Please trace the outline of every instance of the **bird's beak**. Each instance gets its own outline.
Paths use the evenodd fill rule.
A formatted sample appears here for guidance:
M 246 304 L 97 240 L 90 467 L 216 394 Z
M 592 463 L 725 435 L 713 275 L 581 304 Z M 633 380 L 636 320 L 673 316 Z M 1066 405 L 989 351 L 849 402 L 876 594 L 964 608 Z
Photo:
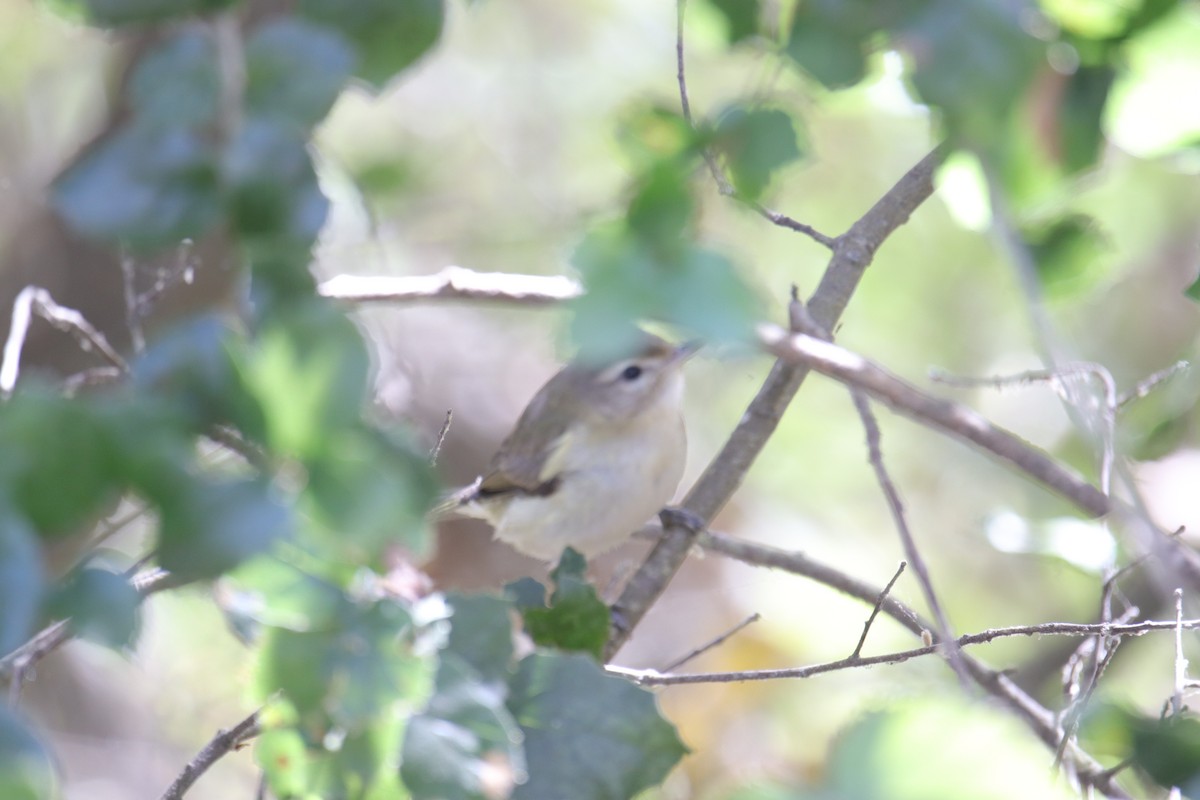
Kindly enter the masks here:
M 698 351 L 703 345 L 702 341 L 697 339 L 684 342 L 677 346 L 670 357 L 671 363 L 681 363 L 686 361 Z

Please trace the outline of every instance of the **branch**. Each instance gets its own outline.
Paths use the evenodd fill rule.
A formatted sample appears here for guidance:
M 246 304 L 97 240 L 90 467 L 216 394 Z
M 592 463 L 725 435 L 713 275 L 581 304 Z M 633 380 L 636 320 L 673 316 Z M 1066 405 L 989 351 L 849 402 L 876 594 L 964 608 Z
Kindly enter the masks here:
M 123 374 L 129 373 L 129 365 L 121 355 L 110 345 L 104 335 L 87 320 L 79 311 L 59 305 L 46 289 L 31 285 L 22 289 L 13 302 L 9 335 L 3 349 L 3 356 L 0 362 L 0 396 L 8 397 L 14 389 L 19 376 L 21 355 L 32 317 L 39 316 L 59 330 L 73 335 L 85 351 L 94 351 Z
M 885 600 L 896 582 L 903 572 L 907 565 L 906 561 L 901 561 L 896 571 L 880 593 L 870 614 L 864 624 L 863 632 L 849 658 L 854 659 L 860 656 L 871 627 L 878 615 Z M 669 671 L 675 667 L 673 666 L 664 671 Z
M 240 748 L 245 742 L 259 734 L 259 711 L 255 711 L 229 730 L 220 730 L 185 768 L 172 784 L 161 796 L 160 800 L 180 800 L 201 775 L 225 755 Z
M 942 155 L 937 149 L 916 165 L 835 243 L 834 254 L 808 307 L 816 323 L 824 330 L 833 330 L 878 247 L 933 193 L 932 174 Z M 779 421 L 807 375 L 808 369 L 780 358 L 730 437 L 687 495 L 682 507 L 703 520 L 710 522 L 739 487 L 751 465 L 773 433 Z M 627 640 L 650 606 L 655 602 L 684 561 L 696 534 L 676 525 L 663 536 L 628 584 L 613 608 L 623 624 L 615 629 L 605 650 L 605 660 L 610 660 Z
M 932 626 L 907 606 L 891 596 L 884 596 L 881 590 L 839 570 L 800 553 L 758 544 L 715 532 L 706 531 L 698 534 L 697 543 L 703 549 L 731 557 L 748 564 L 772 568 L 809 578 L 866 603 L 880 602 L 880 609 L 919 637 Z M 991 670 L 964 652 L 963 661 L 973 680 L 986 691 L 1012 710 L 1052 751 L 1058 747 L 1060 736 L 1055 715 L 1027 694 L 1004 673 Z M 1115 782 L 1115 772 L 1108 772 L 1085 752 L 1073 745 L 1069 748 L 1068 759 L 1080 780 L 1112 798 L 1129 798 Z M 650 526 L 639 531 L 639 535 L 663 535 L 662 531 Z
M 948 654 L 954 651 L 940 643 L 932 645 L 868 657 L 852 656 L 834 661 L 801 667 L 723 672 L 677 674 L 650 669 L 642 670 L 611 666 L 604 667 L 608 673 L 624 677 L 642 686 L 660 686 L 705 683 L 725 683 L 785 679 L 802 679 L 825 673 L 880 664 L 896 664 L 942 651 Z M 1174 621 L 1150 621 L 1133 624 L 1108 626 L 1084 623 L 1053 623 L 992 629 L 961 636 L 950 643 L 958 647 L 991 642 L 997 639 L 1018 636 L 1044 636 L 1048 635 L 1087 636 L 1106 634 L 1117 636 L 1138 636 L 1155 631 L 1166 630 L 1175 631 L 1200 628 L 1200 619 Z
M 447 266 L 436 274 L 416 276 L 372 276 L 338 275 L 323 282 L 318 288 L 319 294 L 330 299 L 359 303 L 374 302 L 423 302 L 433 300 L 470 300 L 515 303 L 536 306 L 560 303 L 581 296 L 584 290 L 579 282 L 569 277 L 477 272 L 457 266 Z
M 993 425 L 980 415 L 967 407 L 925 394 L 910 384 L 859 355 L 833 344 L 802 334 L 791 334 L 775 325 L 760 325 L 759 337 L 766 349 L 787 361 L 804 365 L 839 381 L 860 389 L 886 404 L 896 412 L 978 446 L 1063 496 L 1092 517 L 1102 517 L 1113 509 L 1109 499 L 1095 487 L 1033 446 L 1008 431 Z
M 706 652 L 717 647 L 742 630 L 761 619 L 761 614 L 755 612 L 744 619 L 736 625 L 703 645 L 694 649 L 685 655 L 671 662 L 661 671 L 671 672 L 688 663 Z

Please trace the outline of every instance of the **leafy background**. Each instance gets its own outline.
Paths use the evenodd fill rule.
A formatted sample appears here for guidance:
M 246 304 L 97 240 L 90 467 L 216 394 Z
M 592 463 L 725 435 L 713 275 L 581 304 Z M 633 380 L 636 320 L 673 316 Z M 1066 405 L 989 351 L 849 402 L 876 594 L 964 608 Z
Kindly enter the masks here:
M 1035 367 L 1039 345 L 1009 252 L 990 228 L 983 163 L 1033 254 L 1048 313 L 1070 354 L 1104 363 L 1124 388 L 1194 350 L 1198 197 L 1195 104 L 1186 101 L 1200 71 L 1200 10 L 1194 2 L 1045 0 L 1041 24 L 1000 0 L 888 4 L 827 0 L 777 5 L 694 0 L 686 16 L 690 93 L 699 134 L 679 120 L 672 3 L 302 2 L 292 14 L 268 4 L 95 2 L 0 5 L 0 156 L 4 299 L 34 281 L 102 326 L 122 349 L 133 346 L 121 296 L 120 257 L 135 261 L 150 292 L 156 267 L 173 281 L 146 316 L 149 345 L 125 383 L 76 403 L 32 379 L 0 409 L 0 650 L 9 651 L 43 620 L 70 613 L 85 639 L 39 664 L 16 712 L 0 713 L 0 796 L 42 796 L 50 751 L 66 797 L 156 797 L 209 737 L 266 701 L 266 732 L 251 751 L 224 759 L 188 796 L 251 796 L 261 763 L 276 793 L 394 796 L 482 796 L 528 772 L 527 797 L 562 797 L 560 780 L 595 797 L 624 797 L 671 774 L 649 797 L 1064 797 L 1048 777 L 1049 754 L 1001 712 L 952 698 L 953 675 L 933 660 L 780 683 L 681 687 L 651 694 L 599 673 L 580 644 L 542 635 L 536 655 L 512 650 L 503 584 L 546 568 L 516 557 L 467 524 L 447 526 L 435 548 L 420 519 L 438 489 L 425 457 L 449 408 L 456 414 L 438 465 L 447 484 L 472 477 L 536 387 L 575 344 L 600 347 L 622 313 L 650 315 L 721 341 L 690 369 L 691 470 L 697 475 L 738 418 L 769 367 L 741 344 L 749 318 L 782 319 L 790 285 L 813 289 L 828 253 L 719 195 L 697 158 L 705 146 L 727 158 L 734 190 L 833 235 L 843 230 L 946 134 L 956 146 L 938 175 L 939 190 L 887 244 L 852 302 L 837 338 L 919 383 L 930 365 L 977 376 Z M 957 444 L 883 415 L 884 449 L 956 630 L 1093 617 L 1104 565 L 1133 553 L 1048 495 Z M 841 387 L 810 380 L 716 529 L 810 554 L 882 586 L 902 554 L 865 462 L 861 430 Z M 866 609 L 812 583 L 711 558 L 691 561 L 618 662 L 660 666 L 757 610 L 764 619 L 691 666 L 711 670 L 784 666 L 842 657 L 854 647 Z M 463 306 L 342 310 L 315 300 L 307 260 L 315 248 L 317 274 L 424 274 L 453 263 L 480 270 L 581 275 L 593 291 L 573 312 Z M 1197 377 L 1185 372 L 1121 418 L 1120 442 L 1162 527 L 1195 526 Z M 1046 388 L 955 394 L 1095 479 L 1095 454 Z M 1149 636 L 1124 650 L 1104 678 L 1101 701 L 1154 716 L 1173 685 L 1170 640 Z M 1055 704 L 1058 676 L 1039 666 L 1057 642 L 1005 640 L 978 650 L 991 664 L 1023 667 L 1028 690 Z M 187 579 L 229 578 L 157 594 L 143 605 L 118 574 L 154 545 L 161 564 Z M 1111 764 L 1161 734 L 1117 714 L 1094 724 L 1093 745 Z M 68 374 L 93 363 L 72 344 L 43 331 L 29 343 L 28 367 Z M 243 459 L 195 438 L 231 423 L 279 476 L 270 485 Z M 149 506 L 78 571 L 78 530 L 102 515 L 110 522 Z M 437 587 L 471 593 L 418 602 L 420 580 L 397 566 L 425 556 Z M 599 733 L 566 757 L 541 723 Z M 592 566 L 600 589 L 641 551 L 636 543 Z M 868 645 L 880 651 L 912 645 L 899 626 L 880 620 Z M 563 721 L 537 697 L 579 701 L 596 716 Z M 233 110 L 221 68 L 243 58 L 246 80 Z M 1154 797 L 1160 773 L 1146 762 L 1130 789 Z M 560 594 L 592 608 L 569 570 L 558 575 Z M 1170 614 L 1153 591 L 1139 600 L 1147 617 Z M 906 577 L 895 594 L 915 604 L 920 593 Z

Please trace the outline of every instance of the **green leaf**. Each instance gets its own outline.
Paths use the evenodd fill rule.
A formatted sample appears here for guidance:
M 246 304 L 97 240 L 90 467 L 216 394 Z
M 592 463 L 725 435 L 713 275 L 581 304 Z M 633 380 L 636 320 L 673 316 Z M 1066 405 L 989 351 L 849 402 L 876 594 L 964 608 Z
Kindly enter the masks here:
M 727 25 L 727 41 L 731 46 L 753 37 L 758 33 L 761 10 L 760 0 L 709 0 L 710 4 L 725 18 Z
M 281 503 L 269 483 L 259 479 L 238 480 L 234 479 L 209 480 L 197 478 L 179 485 L 175 494 L 155 499 L 161 504 L 161 520 L 157 551 L 160 566 L 185 580 L 212 578 L 225 573 L 246 559 L 269 548 L 275 540 L 288 536 L 292 528 L 292 519 L 288 508 Z
M 1200 721 L 1191 715 L 1161 719 L 1154 719 L 1131 715 L 1129 725 L 1132 733 L 1133 757 L 1134 763 L 1161 787 L 1180 787 L 1185 797 L 1200 798 Z
M 57 796 L 57 780 L 53 764 L 49 755 L 40 742 L 32 735 L 23 721 L 6 704 L 0 707 L 0 796 L 7 800 L 43 800 Z
M 99 25 L 117 26 L 134 23 L 145 23 L 185 18 L 191 15 L 212 12 L 230 5 L 236 0 L 78 0 L 86 9 L 89 19 Z
M 414 62 L 432 48 L 441 35 L 444 19 L 444 0 L 300 0 L 299 13 L 317 22 L 343 32 L 356 45 L 360 58 L 356 74 L 378 87 Z
M 585 578 L 586 560 L 572 548 L 567 548 L 551 576 L 556 588 L 550 599 L 549 607 L 530 607 L 523 610 L 526 630 L 537 645 L 568 651 L 578 651 L 590 654 L 599 661 L 610 632 L 611 618 L 610 611 Z
M 1097 66 L 1081 66 L 1067 80 L 1065 95 L 1058 111 L 1058 142 L 1059 158 L 1068 175 L 1094 167 L 1101 154 L 1105 139 L 1102 121 L 1106 105 L 1116 74 L 1111 65 Z
M 222 604 L 226 612 L 262 625 L 301 631 L 329 628 L 336 619 L 344 595 L 332 576 L 321 575 L 322 571 L 333 573 L 334 569 L 328 562 L 307 556 L 297 547 L 277 547 L 273 553 L 249 559 L 229 574 L 229 599 Z
M 257 30 L 246 44 L 246 87 L 245 102 L 248 112 L 256 117 L 293 123 L 299 126 L 313 125 L 325 116 L 340 93 L 355 64 L 356 55 L 345 39 L 325 26 L 308 23 L 295 18 L 281 18 L 267 23 Z
M 827 88 L 836 89 L 854 85 L 865 78 L 869 39 L 881 25 L 879 18 L 881 5 L 872 0 L 806 0 L 796 6 L 785 51 L 790 58 Z
M 141 597 L 125 577 L 108 569 L 92 566 L 84 566 L 73 571 L 49 599 L 48 606 L 51 617 L 70 618 L 72 631 L 80 637 L 114 649 L 129 648 L 135 643 L 140 626 L 140 607 Z
M 104 139 L 54 183 L 52 197 L 55 206 L 73 228 L 86 236 L 119 241 L 133 249 L 152 249 L 176 245 L 182 238 L 198 239 L 218 221 L 220 213 L 215 153 L 211 141 L 202 134 L 178 125 L 161 125 L 137 119 Z
M 1044 226 L 1023 231 L 1023 236 L 1035 261 L 1039 276 L 1049 292 L 1061 294 L 1088 288 L 1105 272 L 1102 256 L 1106 242 L 1098 230 L 1094 219 L 1081 215 L 1071 215 L 1054 221 Z
M 128 85 L 129 101 L 141 119 L 161 125 L 180 128 L 212 124 L 217 116 L 220 99 L 220 76 L 213 39 L 202 30 L 186 30 L 168 39 L 138 62 Z
M 307 130 L 291 122 L 279 120 L 280 107 L 268 108 L 274 116 L 251 116 L 246 118 L 221 156 L 222 172 L 227 190 L 228 212 L 236 231 L 243 236 L 276 246 L 284 242 L 308 248 L 314 242 L 324 223 L 328 210 L 328 201 L 321 192 L 308 150 Z
M 114 451 L 106 426 L 84 399 L 68 399 L 55 392 L 34 388 L 18 390 L 0 409 L 0 452 L 5 462 L 2 470 L 9 480 L 11 501 L 41 536 L 62 536 L 72 533 L 118 495 L 121 487 L 113 469 Z
M 912 82 L 924 101 L 940 109 L 951 135 L 959 142 L 990 149 L 1000 146 L 1007 135 L 1007 123 L 1028 88 L 1037 67 L 1044 61 L 1044 45 L 1029 33 L 1023 19 L 1036 11 L 1027 0 L 928 0 L 896 23 L 895 39 L 909 55 L 913 63 Z
M 401 777 L 414 798 L 435 800 L 485 800 L 498 796 L 506 797 L 513 783 L 526 777 L 521 732 L 505 705 L 507 692 L 504 683 L 485 679 L 454 652 L 445 651 L 440 662 L 435 692 L 426 710 L 409 721 L 402 750 Z M 509 632 L 506 618 L 504 632 Z
M 510 684 L 508 707 L 524 731 L 529 780 L 515 789 L 513 800 L 560 800 L 564 798 L 628 798 L 660 782 L 687 751 L 673 727 L 660 716 L 653 695 L 620 678 L 609 676 L 589 656 L 534 654 L 523 660 Z
M 319 455 L 306 461 L 308 480 L 305 495 L 312 503 L 312 517 L 324 527 L 329 544 L 347 560 L 368 564 L 390 548 L 403 546 L 415 554 L 423 554 L 430 544 L 429 529 L 425 515 L 437 496 L 438 483 L 426 456 L 405 443 L 363 426 L 344 431 L 334 436 Z
M 323 731 L 335 724 L 349 733 L 365 730 L 375 719 L 392 718 L 399 704 L 420 702 L 428 693 L 432 677 L 425 662 L 411 654 L 412 618 L 396 601 L 381 600 L 368 604 L 346 600 L 339 604 L 337 617 L 330 627 L 300 632 L 277 628 L 268 630 L 260 656 L 256 685 L 261 696 L 266 697 L 280 690 L 299 712 L 303 727 Z
M 445 598 L 452 611 L 451 630 L 443 650 L 456 656 L 484 679 L 507 679 L 512 665 L 513 651 L 511 605 L 504 599 L 487 595 L 469 595 L 453 593 Z
M 695 208 L 690 185 L 690 177 L 684 166 L 673 159 L 659 162 L 643 176 L 629 205 L 626 219 L 630 230 L 641 239 L 648 247 L 670 251 L 676 249 L 682 244 L 681 237 L 690 226 Z
M 25 642 L 33 632 L 44 588 L 42 558 L 34 532 L 28 522 L 0 498 L 0 655 L 6 655 Z
M 797 141 L 797 134 L 790 116 L 779 109 L 747 109 L 735 106 L 725 111 L 717 120 L 715 144 L 725 156 L 735 187 L 739 193 L 751 199 L 759 198 L 776 171 L 803 156 Z
M 272 793 L 278 797 L 301 796 L 309 785 L 309 754 L 303 738 L 296 730 L 289 728 L 267 729 L 260 734 L 255 743 L 255 759 L 262 768 Z

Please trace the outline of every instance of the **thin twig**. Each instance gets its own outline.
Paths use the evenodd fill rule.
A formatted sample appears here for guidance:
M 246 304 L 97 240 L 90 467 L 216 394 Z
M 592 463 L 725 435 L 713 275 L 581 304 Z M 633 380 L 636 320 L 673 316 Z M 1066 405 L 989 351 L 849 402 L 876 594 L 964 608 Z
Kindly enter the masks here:
M 1127 391 L 1121 394 L 1117 400 L 1117 407 L 1120 411 L 1137 400 L 1145 398 L 1157 387 L 1191 366 L 1187 360 L 1181 360 L 1168 367 L 1152 374 Z
M 938 652 L 945 647 L 942 643 L 869 657 L 854 656 L 814 665 L 791 668 L 682 674 L 608 666 L 606 670 L 613 674 L 628 678 L 642 685 L 678 685 L 682 684 L 739 682 L 812 677 L 818 674 L 879 664 L 895 664 Z M 1100 632 L 1107 632 L 1117 636 L 1140 636 L 1154 631 L 1192 629 L 1200 628 L 1200 619 L 1173 621 L 1167 620 L 1108 626 L 1109 631 L 1101 631 L 1102 626 L 1089 623 L 1052 623 L 991 629 L 958 637 L 951 642 L 954 646 L 963 647 L 1015 636 L 1045 636 L 1049 635 L 1090 636 Z
M 374 302 L 409 302 L 439 300 L 464 300 L 504 302 L 535 306 L 556 304 L 579 297 L 583 292 L 583 286 L 570 277 L 477 272 L 456 266 L 449 266 L 432 275 L 410 276 L 372 276 L 338 275 L 323 282 L 318 288 L 319 294 L 330 299 L 359 303 Z
M 1183 696 L 1187 678 L 1188 660 L 1184 657 L 1182 632 L 1185 627 L 1183 617 L 1183 592 L 1181 588 L 1176 588 L 1174 592 L 1175 610 L 1175 630 L 1174 689 L 1171 702 L 1173 716 L 1177 716 L 1183 713 Z
M 25 287 L 14 300 L 9 335 L 5 343 L 0 368 L 0 396 L 7 397 L 11 395 L 19 376 L 21 355 L 32 317 L 37 315 L 59 330 L 73 335 L 85 351 L 95 351 L 112 366 L 127 374 L 130 367 L 125 360 L 108 342 L 104 335 L 87 320 L 79 311 L 59 305 L 46 289 L 31 285 Z
M 759 325 L 759 338 L 766 349 L 784 360 L 804 365 L 839 381 L 861 389 L 897 412 L 978 446 L 1065 497 L 1090 516 L 1101 517 L 1113 508 L 1108 498 L 1095 487 L 1038 449 L 1009 432 L 992 424 L 973 410 L 947 400 L 930 396 L 861 356 L 838 346 L 804 334 L 790 334 L 777 325 Z
M 673 661 L 663 668 L 662 672 L 671 672 L 688 663 L 694 659 L 722 644 L 745 628 L 761 619 L 761 615 L 755 612 L 722 634 L 706 643 L 694 649 L 685 655 Z
M 436 466 L 441 451 L 451 426 L 453 417 L 453 410 L 447 410 L 446 417 L 437 437 L 434 445 L 429 455 L 429 463 L 431 467 Z
M 870 630 L 883 605 L 891 590 L 907 566 L 907 562 L 901 561 L 896 571 L 880 593 L 874 605 L 870 614 L 864 624 L 863 630 L 857 643 L 849 658 L 854 659 L 859 657 Z M 664 671 L 670 671 L 675 667 L 671 667 Z
M 161 797 L 161 800 L 180 800 L 201 775 L 225 755 L 239 748 L 260 733 L 259 718 L 259 711 L 256 710 L 232 728 L 219 731 L 184 769 Z
M 126 310 L 126 323 L 130 333 L 132 348 L 135 353 L 141 353 L 145 348 L 145 341 L 141 318 L 141 310 L 139 306 L 136 282 L 136 263 L 129 254 L 122 252 L 119 259 L 123 279 L 124 299 Z
M 877 602 L 882 593 L 880 589 L 799 552 L 783 550 L 712 531 L 699 533 L 695 543 L 704 550 L 733 558 L 747 564 L 771 568 L 808 578 L 869 604 Z M 1006 705 L 1019 718 L 1053 751 L 1061 741 L 1056 716 L 1023 691 L 1007 674 L 990 669 L 965 652 L 963 658 L 973 680 L 983 689 Z M 1068 759 L 1081 782 L 1086 786 L 1093 786 L 1109 798 L 1126 798 L 1130 797 L 1115 782 L 1112 775 L 1105 775 L 1102 766 L 1073 744 L 1068 750 Z M 887 596 L 880 609 L 919 638 L 932 626 L 907 606 L 893 597 Z M 664 532 L 655 526 L 649 526 L 639 531 L 639 536 L 662 537 Z
M 939 641 L 953 642 L 952 634 L 948 619 L 933 587 L 931 577 L 908 526 L 899 494 L 883 462 L 881 446 L 881 433 L 866 396 L 861 390 L 851 389 L 852 398 L 865 430 L 870 462 L 887 503 L 906 555 L 911 562 L 928 606 L 933 614 Z M 947 652 L 951 666 L 966 688 L 970 681 L 956 647 L 952 645 Z
M 83 389 L 115 383 L 123 378 L 124 374 L 119 368 L 108 366 L 101 366 L 84 370 L 73 374 L 64 379 L 62 383 L 63 394 L 68 397 L 72 397 Z

